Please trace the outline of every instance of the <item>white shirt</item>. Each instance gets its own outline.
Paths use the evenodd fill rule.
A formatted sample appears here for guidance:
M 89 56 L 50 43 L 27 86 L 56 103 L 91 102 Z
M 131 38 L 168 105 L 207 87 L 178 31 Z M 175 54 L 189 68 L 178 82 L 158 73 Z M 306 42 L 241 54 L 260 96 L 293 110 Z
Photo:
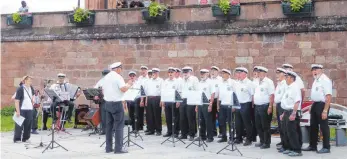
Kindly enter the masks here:
M 210 80 L 215 88 L 215 98 L 218 98 L 219 96 L 219 86 L 222 82 L 223 81 L 222 77 L 218 76 L 216 77 L 211 77 Z
M 253 78 L 252 84 L 253 83 L 254 84 L 254 88 L 256 88 L 259 84 L 259 78 Z
M 116 102 L 121 101 L 123 95 L 124 93 L 119 89 L 125 86 L 125 82 L 122 76 L 115 72 L 116 71 L 111 71 L 111 72 L 107 74 L 104 78 L 103 86 L 104 96 L 104 100 L 110 102 Z
M 197 90 L 199 82 L 198 78 L 194 76 L 191 76 L 187 79 L 182 79 L 180 86 L 181 86 L 182 94 L 182 98 L 187 98 L 188 96 L 188 94 L 187 94 L 189 90 Z
M 95 88 L 103 87 L 104 79 L 104 77 L 102 78 L 98 81 L 94 87 Z
M 173 78 L 173 79 L 168 78 L 163 82 L 162 89 L 173 89 L 178 90 L 179 88 L 179 84 L 177 80 L 178 79 Z
M 232 93 L 235 92 L 235 84 L 236 82 L 232 79 L 228 78 L 230 79 L 224 80 L 223 79 L 220 85 L 219 90 L 220 94 L 219 99 L 220 100 L 222 105 L 224 105 L 225 101 L 226 98 L 230 98 L 232 97 L 228 97 L 226 92 L 230 92 L 231 91 Z
M 253 82 L 247 78 L 243 79 L 245 80 L 238 80 L 235 85 L 235 92 L 239 101 L 239 103 L 243 103 L 252 102 L 252 97 L 254 94 L 254 87 L 255 89 Z
M 275 90 L 274 100 L 276 104 L 279 103 L 281 103 L 282 98 L 286 90 L 287 86 L 286 80 L 283 80 L 279 82 L 278 83 Z M 300 95 L 301 97 L 301 93 L 300 91 Z
M 208 79 L 204 80 L 200 80 L 199 84 L 198 85 L 198 90 L 203 92 L 209 100 L 211 99 L 211 95 L 216 92 L 215 89 L 216 88 L 213 82 L 214 81 L 209 80 L 211 79 Z
M 267 77 L 266 76 L 263 80 L 259 81 L 259 85 L 256 87 L 254 97 L 254 104 L 257 105 L 261 105 L 266 104 L 270 102 L 270 97 L 273 93 L 274 94 L 275 89 L 273 81 Z
M 69 88 L 69 83 L 65 82 L 63 83 L 56 83 L 51 85 L 50 89 L 52 89 L 56 91 L 57 92 L 68 92 Z
M 159 96 L 161 95 L 161 91 L 163 80 L 162 78 L 158 77 L 156 79 L 152 78 L 147 81 L 145 86 L 144 88 L 147 96 Z
M 326 95 L 332 95 L 332 81 L 324 74 L 321 75 L 321 76 L 314 80 L 311 90 L 311 100 L 312 100 L 316 102 L 325 102 L 326 98 Z
M 284 94 L 283 93 L 283 98 L 281 100 L 281 107 L 286 110 L 288 110 L 293 109 L 296 102 L 300 102 L 299 103 L 300 106 L 301 96 L 300 89 L 294 81 L 293 83 L 288 86 Z M 299 105 L 298 109 L 300 107 Z
M 31 110 L 33 109 L 32 96 L 33 98 L 31 87 L 28 88 L 23 85 L 24 97 L 21 108 L 23 110 Z

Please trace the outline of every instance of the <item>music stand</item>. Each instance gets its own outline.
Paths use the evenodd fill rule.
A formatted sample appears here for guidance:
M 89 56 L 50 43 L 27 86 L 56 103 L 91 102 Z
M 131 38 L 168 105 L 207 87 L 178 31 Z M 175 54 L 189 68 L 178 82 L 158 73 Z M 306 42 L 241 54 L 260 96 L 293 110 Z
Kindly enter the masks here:
M 175 118 L 174 114 L 175 104 L 176 102 L 183 101 L 180 95 L 177 91 L 178 90 L 164 90 L 163 92 L 163 90 L 160 92 L 165 93 L 166 93 L 170 91 L 174 91 L 175 92 L 171 95 L 175 95 L 173 97 L 169 97 L 172 99 L 162 99 L 162 102 L 168 103 L 172 104 L 172 111 L 171 109 L 172 113 L 171 112 L 172 116 L 172 126 L 171 124 L 172 129 L 172 133 L 170 137 L 169 137 L 160 144 L 164 144 L 166 141 L 170 141 L 173 145 L 173 147 L 175 147 L 175 143 L 180 141 L 181 142 L 185 144 L 185 142 L 181 141 L 183 140 L 177 138 L 176 142 L 175 139 L 175 132 L 174 134 L 175 128 Z M 173 140 L 170 140 L 171 139 Z
M 94 88 L 87 88 L 89 89 L 85 89 L 82 91 L 86 99 L 90 101 L 90 108 L 92 104 L 92 101 L 94 101 L 94 97 L 96 96 L 100 96 L 101 92 L 101 90 Z M 87 129 L 83 129 L 82 132 L 87 130 L 89 129 L 88 125 L 89 126 L 93 127 L 93 130 L 90 134 L 89 132 L 89 136 L 93 134 L 95 134 L 99 132 L 99 128 L 98 130 L 97 125 L 95 126 L 92 124 L 88 123 Z M 101 111 L 100 109 L 99 111 Z
M 130 128 L 132 123 L 129 117 L 127 116 L 125 116 L 125 125 L 127 125 L 128 133 L 127 131 L 127 136 L 124 137 L 123 140 L 124 141 L 124 139 L 128 139 L 124 142 L 123 141 L 123 143 L 124 148 L 127 144 L 127 147 L 133 146 L 137 146 L 143 149 L 144 149 L 144 148 L 133 141 L 131 140 L 130 136 L 131 136 L 130 132 Z M 131 142 L 133 145 L 130 145 Z M 142 140 L 142 137 L 141 138 Z
M 47 146 L 42 152 L 43 153 L 50 148 L 51 145 L 51 149 L 61 147 L 65 150 L 68 151 L 67 149 L 58 143 L 54 140 L 54 130 L 55 124 L 53 120 L 52 121 L 52 130 L 51 128 L 52 132 L 52 138 L 50 142 Z M 60 100 L 61 101 L 60 97 L 57 95 L 55 91 L 47 88 L 45 89 L 44 90 L 48 96 L 48 97 L 52 99 L 52 101 L 58 100 L 58 101 Z M 54 143 L 58 145 L 57 147 L 54 147 Z
M 144 96 L 146 95 L 142 86 L 141 87 L 140 89 L 134 88 L 133 87 L 128 90 L 123 96 L 123 101 L 130 102 L 135 102 L 135 110 L 134 114 L 135 112 L 134 118 L 135 116 L 135 123 L 132 124 L 135 124 L 135 129 L 132 133 L 132 135 L 133 133 L 135 138 L 140 137 L 140 138 L 143 142 L 143 139 L 139 132 L 138 131 L 137 124 L 138 118 L 137 113 L 138 115 L 138 110 L 137 106 L 136 101 L 140 96 Z
M 228 145 L 224 147 L 224 148 L 217 152 L 217 154 L 218 154 L 224 150 L 233 151 L 238 151 L 241 156 L 243 156 L 243 155 L 237 147 L 234 140 L 235 130 L 235 118 L 234 120 L 232 109 L 231 112 L 231 123 L 230 121 L 229 125 L 232 130 L 231 139 L 228 143 Z M 233 109 L 233 108 L 236 109 L 241 109 L 241 107 L 237 98 L 237 97 L 235 93 L 233 93 L 231 98 L 232 104 L 228 106 L 228 108 Z M 231 146 L 231 149 L 228 149 L 229 146 Z
M 205 146 L 208 147 L 204 140 L 202 140 L 200 133 L 200 118 L 199 107 L 202 107 L 205 103 L 207 101 L 204 101 L 204 96 L 206 96 L 205 93 L 201 92 L 193 91 L 192 92 L 188 94 L 192 95 L 196 95 L 196 97 L 194 97 L 194 101 L 190 101 L 188 96 L 187 101 L 187 105 L 196 106 L 198 107 L 198 112 L 197 110 L 198 118 L 198 129 L 197 134 L 198 132 L 198 137 L 191 142 L 186 148 L 193 144 L 199 147 L 202 147 L 205 152 Z M 198 142 L 198 144 L 196 143 L 194 142 Z M 201 94 L 200 96 L 198 95 Z M 206 98 L 207 100 L 207 97 Z

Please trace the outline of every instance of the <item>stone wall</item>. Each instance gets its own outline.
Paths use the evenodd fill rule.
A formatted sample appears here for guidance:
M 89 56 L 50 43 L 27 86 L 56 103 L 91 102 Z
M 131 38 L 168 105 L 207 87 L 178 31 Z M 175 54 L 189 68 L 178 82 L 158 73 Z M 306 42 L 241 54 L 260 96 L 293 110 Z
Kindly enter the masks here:
M 269 76 L 274 80 L 274 69 L 284 63 L 291 63 L 303 78 L 308 93 L 312 84 L 312 77 L 310 73 L 310 64 L 315 63 L 323 64 L 325 68 L 325 73 L 333 79 L 334 85 L 333 102 L 345 105 L 347 104 L 347 87 L 346 83 L 347 59 L 347 11 L 338 7 L 347 7 L 347 2 L 330 0 L 316 3 L 314 17 L 306 18 L 287 18 L 282 15 L 279 2 L 268 2 L 264 4 L 253 3 L 242 6 L 241 17 L 228 21 L 215 19 L 211 15 L 211 9 L 207 6 L 190 6 L 173 8 L 170 22 L 159 25 L 149 25 L 144 23 L 141 18 L 141 12 L 135 9 L 121 10 L 109 10 L 97 11 L 96 18 L 96 26 L 79 28 L 67 23 L 66 12 L 52 13 L 40 13 L 34 14 L 34 23 L 33 28 L 25 29 L 18 29 L 5 25 L 5 16 L 1 17 L 2 24 L 1 67 L 1 106 L 12 105 L 9 100 L 14 92 L 20 77 L 29 74 L 35 77 L 34 85 L 41 88 L 44 79 L 55 79 L 57 73 L 62 72 L 67 74 L 70 82 L 78 84 L 84 88 L 93 86 L 101 75 L 101 71 L 113 62 L 120 61 L 124 63 L 124 77 L 129 70 L 138 70 L 141 64 L 162 69 L 161 76 L 166 77 L 165 71 L 169 66 L 180 67 L 191 65 L 195 71 L 204 68 L 208 68 L 212 65 L 216 65 L 222 68 L 234 68 L 238 66 L 244 66 L 250 69 L 256 65 L 262 65 L 270 69 Z M 81 97 L 78 103 L 89 103 Z

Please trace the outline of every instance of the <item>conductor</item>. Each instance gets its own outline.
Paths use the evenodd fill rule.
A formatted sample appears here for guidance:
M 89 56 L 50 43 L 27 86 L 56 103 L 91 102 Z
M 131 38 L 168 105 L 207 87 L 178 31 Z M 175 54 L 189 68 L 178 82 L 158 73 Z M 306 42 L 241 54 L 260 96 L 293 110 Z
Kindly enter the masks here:
M 114 151 L 114 153 L 118 154 L 125 153 L 129 152 L 122 150 L 123 144 L 123 139 L 124 117 L 124 110 L 126 110 L 126 105 L 122 105 L 121 99 L 123 95 L 123 93 L 127 91 L 132 85 L 132 81 L 129 81 L 126 85 L 123 78 L 120 74 L 122 71 L 122 66 L 121 62 L 116 62 L 111 65 L 110 68 L 112 71 L 106 75 L 103 83 L 104 99 L 106 102 L 105 106 L 106 114 L 106 153 L 110 153 L 110 152 Z M 113 143 L 112 138 L 113 126 L 115 130 L 115 147 L 113 151 L 112 144 Z

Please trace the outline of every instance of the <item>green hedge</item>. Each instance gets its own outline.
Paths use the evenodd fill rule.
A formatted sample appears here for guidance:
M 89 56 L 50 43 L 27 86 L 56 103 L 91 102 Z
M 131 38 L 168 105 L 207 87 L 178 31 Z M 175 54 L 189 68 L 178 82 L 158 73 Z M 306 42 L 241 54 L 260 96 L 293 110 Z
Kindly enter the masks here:
M 13 116 L 15 109 L 15 107 L 13 106 L 6 106 L 2 108 L 0 112 L 0 115 L 3 116 Z

